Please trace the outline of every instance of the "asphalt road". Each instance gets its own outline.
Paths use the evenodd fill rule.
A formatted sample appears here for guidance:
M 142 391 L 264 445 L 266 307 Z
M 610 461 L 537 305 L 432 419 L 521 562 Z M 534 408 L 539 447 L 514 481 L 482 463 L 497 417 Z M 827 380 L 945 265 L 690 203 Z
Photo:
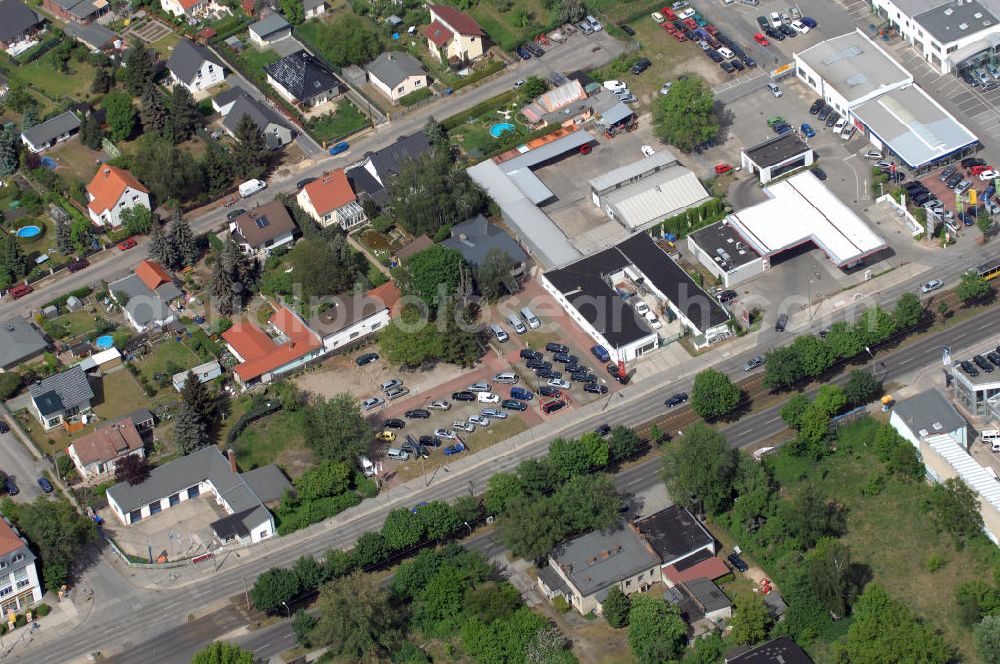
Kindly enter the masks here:
M 7 476 L 12 477 L 20 492 L 13 500 L 20 502 L 30 502 L 42 493 L 35 480 L 40 477 L 43 466 L 24 447 L 12 432 L 0 434 L 0 468 Z

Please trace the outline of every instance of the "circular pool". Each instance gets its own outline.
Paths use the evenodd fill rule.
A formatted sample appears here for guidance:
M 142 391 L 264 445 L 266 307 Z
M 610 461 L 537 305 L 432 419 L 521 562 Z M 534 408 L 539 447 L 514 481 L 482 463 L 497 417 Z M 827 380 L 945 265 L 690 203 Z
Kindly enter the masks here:
M 105 350 L 113 346 L 113 337 L 110 335 L 103 335 L 94 339 L 94 346 L 100 350 Z
M 39 236 L 43 230 L 38 226 L 30 225 L 21 227 L 16 232 L 16 236 L 22 238 L 33 238 Z
M 505 132 L 510 131 L 514 131 L 515 127 L 513 124 L 506 122 L 502 123 L 497 123 L 491 126 L 489 132 L 493 138 L 498 138 Z

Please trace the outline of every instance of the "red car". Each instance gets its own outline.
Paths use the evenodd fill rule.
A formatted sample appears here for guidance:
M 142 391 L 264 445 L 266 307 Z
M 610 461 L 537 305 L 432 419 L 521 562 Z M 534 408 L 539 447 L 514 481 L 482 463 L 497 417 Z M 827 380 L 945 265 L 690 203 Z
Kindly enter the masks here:
M 14 285 L 10 288 L 9 293 L 13 299 L 18 299 L 34 291 L 33 288 L 26 283 L 19 283 Z
M 133 238 L 129 238 L 122 241 L 117 246 L 121 251 L 125 251 L 136 246 L 137 246 L 137 241 Z
M 725 164 L 717 164 L 714 168 L 715 173 L 720 175 L 728 173 L 733 170 L 731 165 Z
M 759 44 L 763 46 L 769 45 L 769 41 L 764 34 L 758 32 L 758 33 L 754 34 L 753 39 Z
M 550 401 L 543 404 L 541 408 L 544 414 L 550 414 L 558 411 L 562 409 L 567 406 L 566 401 L 560 399 L 556 399 L 551 401 Z
M 672 33 L 675 38 L 680 42 L 684 42 L 688 40 L 684 33 L 679 31 L 676 31 Z
M 714 25 L 710 24 L 704 28 L 710 35 L 715 36 L 718 34 L 718 30 Z
M 699 27 L 697 23 L 694 19 L 689 17 L 689 18 L 684 19 L 683 23 L 691 30 L 697 30 Z
M 677 20 L 677 15 L 670 7 L 665 7 L 661 10 L 661 14 L 665 17 L 665 19 L 669 21 L 673 21 Z
M 969 169 L 969 173 L 973 175 L 979 175 L 984 172 L 992 169 L 992 167 L 988 165 L 977 165 Z

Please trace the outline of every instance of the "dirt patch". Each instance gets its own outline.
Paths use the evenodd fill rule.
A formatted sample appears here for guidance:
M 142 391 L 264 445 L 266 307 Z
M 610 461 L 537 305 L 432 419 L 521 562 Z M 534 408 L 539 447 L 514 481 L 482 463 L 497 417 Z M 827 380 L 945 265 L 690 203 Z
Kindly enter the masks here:
M 549 601 L 544 601 L 533 608 L 553 620 L 561 631 L 571 642 L 572 651 L 582 664 L 619 664 L 632 661 L 627 642 L 628 629 L 612 629 L 603 618 L 587 619 L 572 610 L 564 614 L 555 610 Z
M 316 368 L 294 379 L 298 387 L 311 393 L 328 397 L 345 392 L 359 399 L 363 399 L 382 394 L 378 385 L 391 379 L 401 380 L 410 391 L 410 397 L 438 387 L 454 379 L 467 371 L 457 366 L 442 364 L 427 370 L 408 371 L 391 367 L 384 358 L 363 367 L 358 367 L 354 361 L 354 357 L 363 351 L 359 351 L 355 354 L 334 356 Z M 433 398 L 442 398 L 439 394 Z

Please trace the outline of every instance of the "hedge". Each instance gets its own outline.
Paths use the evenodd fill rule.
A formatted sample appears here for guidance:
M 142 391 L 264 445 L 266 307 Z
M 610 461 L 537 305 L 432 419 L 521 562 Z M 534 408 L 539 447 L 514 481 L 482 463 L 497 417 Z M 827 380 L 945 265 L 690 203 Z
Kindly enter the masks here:
M 504 63 L 492 59 L 489 63 L 469 76 L 463 77 L 453 85 L 450 86 L 453 91 L 463 88 L 486 78 L 501 70 L 505 67 Z
M 432 96 L 432 90 L 429 88 L 424 88 L 412 92 L 402 97 L 398 100 L 399 104 L 405 107 L 411 106 L 419 103 Z
M 450 131 L 463 124 L 469 119 L 478 117 L 489 111 L 513 101 L 515 94 L 515 90 L 507 90 L 466 110 L 443 120 L 441 124 L 445 131 Z
M 229 445 L 232 445 L 236 439 L 246 428 L 256 420 L 280 410 L 282 406 L 280 402 L 275 399 L 264 403 L 246 413 L 235 423 L 227 435 L 227 441 Z
M 42 305 L 43 309 L 50 306 L 63 307 L 66 303 L 69 297 L 77 297 L 79 300 L 89 296 L 93 291 L 93 289 L 89 287 L 83 287 L 70 292 L 69 292 Z

